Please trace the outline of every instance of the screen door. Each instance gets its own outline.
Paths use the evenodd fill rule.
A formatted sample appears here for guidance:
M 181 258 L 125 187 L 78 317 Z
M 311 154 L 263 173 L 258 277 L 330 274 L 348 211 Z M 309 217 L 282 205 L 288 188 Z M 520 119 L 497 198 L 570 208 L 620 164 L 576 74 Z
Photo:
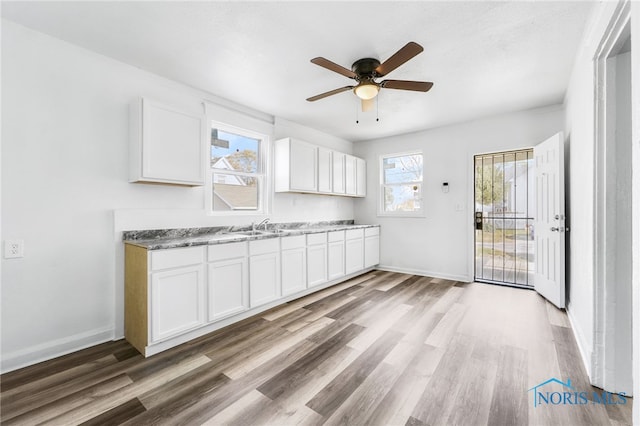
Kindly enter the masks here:
M 535 232 L 533 218 L 535 210 L 535 182 L 533 149 L 478 155 L 474 157 L 474 175 L 475 187 L 474 191 L 475 207 L 474 215 L 475 231 L 475 281 L 523 287 L 533 287 L 533 278 L 535 262 L 535 249 L 534 244 Z

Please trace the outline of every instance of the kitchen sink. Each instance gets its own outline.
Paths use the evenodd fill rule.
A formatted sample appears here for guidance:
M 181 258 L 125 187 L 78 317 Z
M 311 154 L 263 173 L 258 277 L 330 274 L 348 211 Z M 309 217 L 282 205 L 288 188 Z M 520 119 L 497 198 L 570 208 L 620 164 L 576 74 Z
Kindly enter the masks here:
M 283 235 L 288 233 L 290 231 L 279 229 L 270 229 L 266 230 L 255 230 L 237 231 L 233 231 L 228 234 L 239 235 L 253 236 L 266 235 Z
M 248 231 L 237 231 L 232 233 L 237 234 L 250 236 L 263 235 L 267 234 L 268 233 L 264 231 L 254 230 L 250 230 Z

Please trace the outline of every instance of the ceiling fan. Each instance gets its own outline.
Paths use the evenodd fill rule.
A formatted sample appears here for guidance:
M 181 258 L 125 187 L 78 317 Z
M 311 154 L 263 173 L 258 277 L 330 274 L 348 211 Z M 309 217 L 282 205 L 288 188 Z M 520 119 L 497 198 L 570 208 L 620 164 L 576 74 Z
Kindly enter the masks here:
M 325 92 L 306 99 L 311 102 L 352 89 L 356 95 L 362 100 L 362 107 L 363 111 L 370 109 L 373 101 L 381 88 L 427 92 L 433 86 L 432 82 L 400 80 L 384 80 L 377 83 L 375 80 L 388 74 L 423 51 L 423 47 L 414 42 L 409 42 L 389 58 L 381 64 L 378 59 L 370 58 L 363 58 L 354 62 L 350 70 L 322 57 L 313 58 L 310 62 L 355 80 L 357 84 L 343 87 Z

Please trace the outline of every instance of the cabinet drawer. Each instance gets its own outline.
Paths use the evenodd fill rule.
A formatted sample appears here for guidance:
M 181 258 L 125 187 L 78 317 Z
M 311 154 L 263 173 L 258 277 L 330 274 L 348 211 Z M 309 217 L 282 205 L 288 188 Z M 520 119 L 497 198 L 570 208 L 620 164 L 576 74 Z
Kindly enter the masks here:
M 234 242 L 236 243 L 217 244 L 208 246 L 208 261 L 213 261 L 243 257 L 247 256 L 247 242 Z
M 204 258 L 204 246 L 199 246 L 197 247 L 179 248 L 154 251 L 151 252 L 151 269 L 155 271 L 156 270 L 172 268 L 183 266 L 199 264 L 203 262 Z
M 307 245 L 311 245 L 324 244 L 327 242 L 327 233 L 325 232 L 321 232 L 323 233 L 307 234 Z
M 364 233 L 364 229 L 360 228 L 361 229 L 354 229 L 346 230 L 346 240 L 357 239 L 359 238 L 363 238 Z
M 344 241 L 345 239 L 345 232 L 346 231 L 343 230 L 339 231 L 333 231 L 328 233 L 328 241 L 331 242 Z
M 379 234 L 379 227 L 372 227 L 370 228 L 366 228 L 364 229 L 364 233 L 365 237 L 374 236 L 380 235 Z
M 273 238 L 269 239 L 249 241 L 249 252 L 250 256 L 268 253 L 276 252 L 280 250 L 279 238 Z
M 292 249 L 305 247 L 306 243 L 304 235 L 283 237 L 281 237 L 281 246 L 282 250 Z

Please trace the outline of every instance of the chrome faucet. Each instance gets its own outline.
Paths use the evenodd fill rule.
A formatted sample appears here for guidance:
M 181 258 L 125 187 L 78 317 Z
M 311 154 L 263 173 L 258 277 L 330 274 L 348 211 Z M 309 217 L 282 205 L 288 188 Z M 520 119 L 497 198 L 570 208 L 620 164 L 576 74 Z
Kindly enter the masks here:
M 264 225 L 264 228 L 266 231 L 267 227 L 267 223 L 269 223 L 270 218 L 266 218 L 256 225 L 254 221 L 252 224 L 252 230 L 254 231 L 261 226 Z

